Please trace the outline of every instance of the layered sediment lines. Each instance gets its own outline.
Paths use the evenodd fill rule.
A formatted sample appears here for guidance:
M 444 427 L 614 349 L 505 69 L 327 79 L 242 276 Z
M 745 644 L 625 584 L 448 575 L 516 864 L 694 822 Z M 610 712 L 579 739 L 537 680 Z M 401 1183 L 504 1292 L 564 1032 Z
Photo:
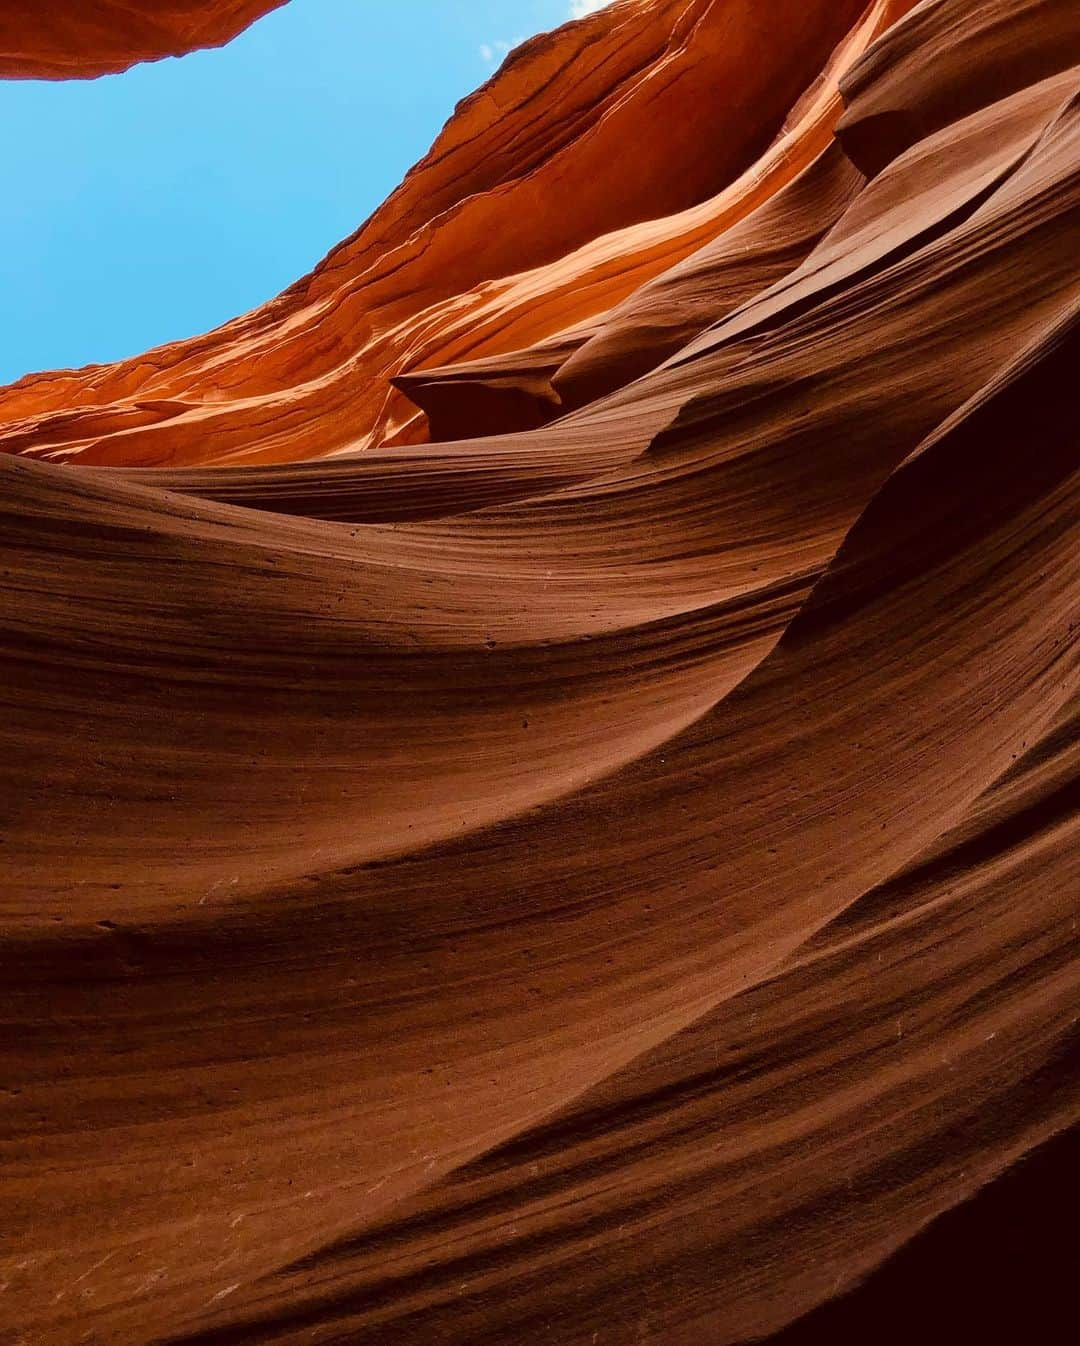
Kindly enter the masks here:
M 0 1144 L 9 1340 L 229 1346 L 300 1342 L 728 1346 L 765 1338 L 813 1340 L 822 1313 L 865 1278 L 859 1311 L 820 1329 L 831 1342 L 864 1342 L 890 1257 L 1026 1163 L 1067 1166 L 1061 1135 L 1077 1122 L 1077 555 L 1080 491 L 1075 382 L 1080 353 L 1080 17 L 1068 2 L 780 5 L 787 23 L 742 0 L 627 0 L 529 44 L 457 112 L 431 153 L 373 219 L 285 296 L 214 333 L 116 366 L 28 377 L 0 394 L 1 944 L 5 1045 Z

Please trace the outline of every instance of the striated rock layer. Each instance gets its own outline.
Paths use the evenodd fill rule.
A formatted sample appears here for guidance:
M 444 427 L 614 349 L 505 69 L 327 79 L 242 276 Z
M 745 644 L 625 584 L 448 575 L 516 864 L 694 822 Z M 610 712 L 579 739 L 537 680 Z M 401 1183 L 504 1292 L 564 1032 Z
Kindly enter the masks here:
M 1 957 L 5 1343 L 231 1346 L 298 1342 L 724 1346 L 750 1341 L 898 1341 L 896 1299 L 942 1294 L 941 1258 L 971 1259 L 1003 1189 L 1051 1192 L 1074 1165 L 1077 1080 L 1078 451 L 1075 380 L 1080 358 L 1080 11 L 1069 1 L 624 0 L 527 45 L 458 110 L 429 155 L 374 217 L 283 297 L 215 332 L 117 365 L 31 376 L 0 393 Z M 972 1317 L 927 1306 L 923 1340 L 953 1341 L 958 1323 L 1046 1323 L 1071 1289 L 1047 1257 L 1031 1316 L 1016 1316 L 1029 1282 L 997 1273 Z M 136 23 L 96 41 L 77 28 L 57 67 L 86 74 L 148 54 Z

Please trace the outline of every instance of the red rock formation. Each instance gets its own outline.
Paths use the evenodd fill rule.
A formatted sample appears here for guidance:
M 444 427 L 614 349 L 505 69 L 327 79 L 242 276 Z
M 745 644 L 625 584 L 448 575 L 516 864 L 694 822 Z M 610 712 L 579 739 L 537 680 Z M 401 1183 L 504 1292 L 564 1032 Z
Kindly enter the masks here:
M 224 45 L 260 17 L 283 4 L 286 0 L 31 0 L 0 0 L 0 78 L 17 79 L 91 78 L 124 70 L 138 62 L 182 55 L 196 49 Z
M 1019 0 L 1008 6 L 993 0 L 954 0 L 950 3 L 922 3 L 843 76 L 842 88 L 847 108 L 837 131 L 846 152 L 865 172 L 872 173 L 923 138 L 986 105 L 1080 63 L 1080 26 L 1073 7 L 1058 0 Z
M 965 3 L 790 6 L 791 43 L 774 40 L 757 4 L 631 0 L 533 43 L 460 110 L 429 157 L 363 230 L 271 307 L 142 362 L 28 379 L 6 391 L 1 506 L 0 951 L 7 1037 L 2 1145 L 12 1340 L 52 1343 L 632 1343 L 725 1346 L 796 1330 L 931 1224 L 1075 1122 L 1077 654 L 1075 371 L 1080 353 L 1080 102 L 1067 58 L 1080 18 L 1071 4 Z M 633 181 L 610 149 L 633 132 L 644 146 Z M 422 444 L 407 392 L 453 443 Z M 838 143 L 839 85 L 853 91 Z M 865 1320 L 830 1342 L 865 1343 Z M 980 71 L 994 31 L 995 85 Z
M 0 395 L 1 449 L 55 460 L 164 466 L 236 461 L 280 462 L 427 437 L 415 407 L 391 387 L 392 376 L 517 350 L 594 317 L 704 242 L 795 174 L 826 144 L 841 107 L 835 85 L 841 69 L 912 0 L 880 0 L 852 35 L 848 32 L 866 0 L 786 0 L 766 8 L 751 0 L 626 0 L 612 9 L 526 43 L 489 83 L 463 103 L 430 152 L 380 210 L 311 274 L 268 305 L 213 332 L 116 365 L 28 377 Z M 839 43 L 843 54 L 796 124 L 759 160 Z M 779 22 L 787 35 L 767 61 L 759 60 Z M 627 171 L 627 146 L 633 145 L 633 173 Z

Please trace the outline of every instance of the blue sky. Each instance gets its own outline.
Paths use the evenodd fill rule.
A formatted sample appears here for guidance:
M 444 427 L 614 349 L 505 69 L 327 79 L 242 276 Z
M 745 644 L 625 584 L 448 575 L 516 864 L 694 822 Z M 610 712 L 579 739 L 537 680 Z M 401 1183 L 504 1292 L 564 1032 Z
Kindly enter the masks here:
M 223 49 L 134 68 L 122 75 L 84 82 L 0 82 L 0 137 L 4 166 L 4 199 L 0 209 L 0 385 L 32 370 L 75 366 L 139 353 L 152 345 L 201 332 L 268 299 L 305 272 L 376 207 L 428 147 L 458 101 L 489 75 L 513 43 L 599 5 L 597 0 L 291 0 Z

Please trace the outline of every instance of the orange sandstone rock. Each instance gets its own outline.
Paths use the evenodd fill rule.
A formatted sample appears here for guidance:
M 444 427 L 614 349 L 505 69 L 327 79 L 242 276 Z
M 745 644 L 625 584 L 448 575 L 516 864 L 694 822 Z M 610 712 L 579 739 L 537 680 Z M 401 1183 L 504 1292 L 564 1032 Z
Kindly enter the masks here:
M 936 1266 L 976 1258 L 997 1233 L 948 1222 L 1036 1152 L 1043 1189 L 1066 1186 L 1077 1119 L 1077 637 L 1080 102 L 1067 56 L 1071 3 L 812 4 L 626 0 L 530 44 L 460 109 L 427 159 L 363 228 L 285 296 L 213 333 L 113 366 L 29 377 L 0 395 L 0 969 L 4 1329 L 13 1343 L 207 1346 L 284 1344 L 730 1346 L 755 1340 L 854 1346 L 888 1330 L 890 1257 L 933 1236 Z M 984 1283 L 964 1323 L 1050 1341 L 1073 1286 L 1050 1255 Z M 984 39 L 999 29 L 1014 41 L 999 81 L 982 67 Z M 908 1301 L 927 1304 L 927 1259 L 901 1271 Z M 1052 1251 L 1048 1220 L 1024 1241 Z

